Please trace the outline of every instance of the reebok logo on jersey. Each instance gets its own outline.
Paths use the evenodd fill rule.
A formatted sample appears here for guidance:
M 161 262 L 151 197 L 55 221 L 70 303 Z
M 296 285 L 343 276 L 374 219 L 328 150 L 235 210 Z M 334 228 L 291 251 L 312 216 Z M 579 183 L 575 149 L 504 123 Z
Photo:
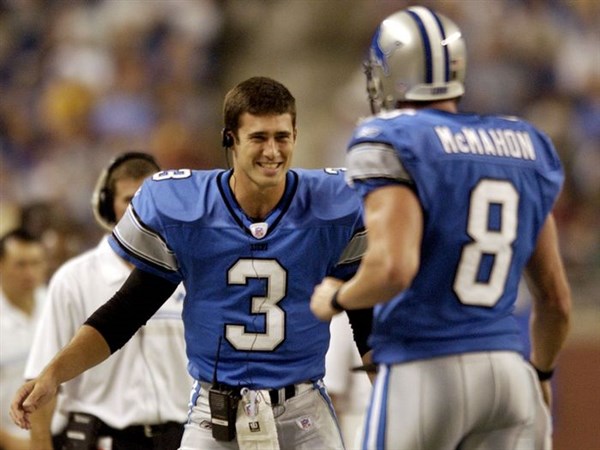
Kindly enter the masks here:
M 357 130 L 355 137 L 356 139 L 363 138 L 372 138 L 377 136 L 381 133 L 381 129 L 379 127 L 371 126 L 365 126 Z

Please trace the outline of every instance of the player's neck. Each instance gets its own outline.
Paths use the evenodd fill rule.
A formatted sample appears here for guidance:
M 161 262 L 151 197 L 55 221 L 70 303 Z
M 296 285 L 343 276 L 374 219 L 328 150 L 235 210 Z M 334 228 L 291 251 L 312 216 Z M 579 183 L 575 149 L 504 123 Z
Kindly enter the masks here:
M 447 100 L 436 101 L 426 102 L 404 102 L 399 105 L 403 108 L 418 109 L 435 109 L 451 113 L 458 113 L 457 99 L 449 99 Z
M 234 197 L 247 217 L 257 220 L 264 220 L 271 211 L 273 210 L 280 200 L 285 190 L 285 183 L 267 187 L 259 186 L 242 177 L 237 177 L 233 173 L 228 183 L 231 189 Z

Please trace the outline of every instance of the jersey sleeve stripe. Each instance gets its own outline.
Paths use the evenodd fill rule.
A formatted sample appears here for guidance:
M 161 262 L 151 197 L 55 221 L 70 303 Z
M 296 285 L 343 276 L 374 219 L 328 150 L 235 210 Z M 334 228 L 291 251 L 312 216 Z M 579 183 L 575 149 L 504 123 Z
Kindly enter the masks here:
M 367 230 L 363 230 L 358 232 L 353 236 L 351 240 L 347 245 L 343 252 L 337 265 L 348 264 L 355 262 L 361 259 L 363 255 L 366 250 L 367 244 Z
M 390 146 L 378 143 L 364 143 L 353 146 L 350 150 L 347 156 L 347 166 L 346 179 L 349 185 L 353 185 L 354 181 L 371 178 L 386 178 L 396 180 L 400 182 L 412 184 L 412 179 L 401 163 L 394 149 Z
M 137 216 L 130 204 L 125 214 L 114 229 L 113 234 L 116 241 L 129 253 L 142 260 L 170 271 L 178 271 L 179 265 L 174 254 L 167 246 L 160 235 L 145 226 Z

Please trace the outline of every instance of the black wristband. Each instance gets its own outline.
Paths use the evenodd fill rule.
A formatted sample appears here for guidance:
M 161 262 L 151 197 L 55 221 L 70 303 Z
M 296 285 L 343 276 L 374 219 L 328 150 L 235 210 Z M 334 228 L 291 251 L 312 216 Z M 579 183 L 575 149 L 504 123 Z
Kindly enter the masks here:
M 554 369 L 553 369 L 549 371 L 543 371 L 539 369 L 534 365 L 531 363 L 532 366 L 536 372 L 536 373 L 538 377 L 539 381 L 546 381 L 551 379 L 554 373 Z
M 347 310 L 344 307 L 338 303 L 338 294 L 340 289 L 338 289 L 334 294 L 331 300 L 330 304 L 332 308 L 338 312 L 342 312 Z

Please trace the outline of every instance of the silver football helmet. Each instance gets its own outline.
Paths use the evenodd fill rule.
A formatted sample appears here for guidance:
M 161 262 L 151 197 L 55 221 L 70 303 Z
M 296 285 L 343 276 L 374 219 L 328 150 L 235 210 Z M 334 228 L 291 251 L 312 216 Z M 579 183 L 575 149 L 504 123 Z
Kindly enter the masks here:
M 399 101 L 425 101 L 442 100 L 461 96 L 464 92 L 464 83 L 466 64 L 466 50 L 462 33 L 455 23 L 446 17 L 424 7 L 414 6 L 397 12 L 384 19 L 373 37 L 365 67 L 368 94 L 373 113 L 396 108 Z

